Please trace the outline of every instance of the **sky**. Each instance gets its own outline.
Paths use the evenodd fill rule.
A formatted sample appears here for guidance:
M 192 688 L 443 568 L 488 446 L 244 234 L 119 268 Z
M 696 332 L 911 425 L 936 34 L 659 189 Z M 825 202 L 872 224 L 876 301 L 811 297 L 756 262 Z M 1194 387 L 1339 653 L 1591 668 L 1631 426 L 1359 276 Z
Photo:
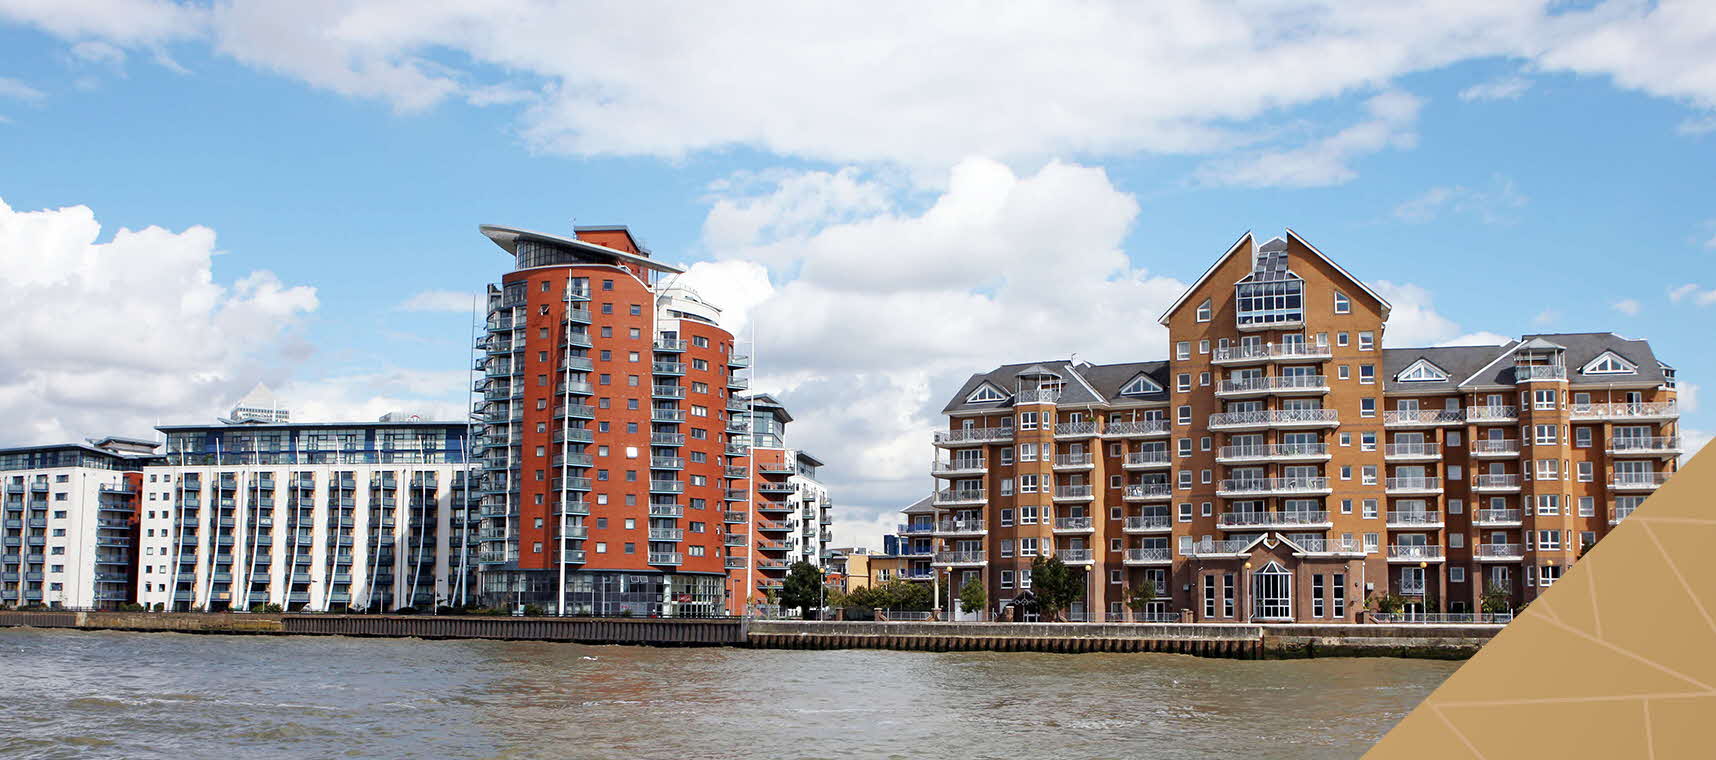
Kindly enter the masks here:
M 819 456 L 835 501 L 835 542 L 877 545 L 901 508 L 926 492 L 939 410 L 967 376 L 1002 363 L 1076 357 L 1098 363 L 1166 358 L 1159 313 L 1245 230 L 1267 238 L 1290 226 L 1393 301 L 1387 345 L 1473 344 L 1536 332 L 1608 331 L 1644 339 L 1681 375 L 1682 434 L 1693 449 L 1716 433 L 1716 400 L 1700 402 L 1700 387 L 1716 388 L 1716 59 L 1716 8 L 1705 2 L 1443 0 L 1439 2 L 867 3 L 840 8 L 761 2 L 735 8 L 659 2 L 577 4 L 494 0 L 263 3 L 244 0 L 0 0 L 0 297 L 8 322 L 0 340 L 0 446 L 149 433 L 155 424 L 211 419 L 259 381 L 272 385 L 299 420 L 369 419 L 395 409 L 457 420 L 467 407 L 472 299 L 511 264 L 475 227 L 493 223 L 566 234 L 575 225 L 625 224 L 748 337 L 755 323 L 755 388 L 775 392 L 795 414 L 788 442 Z

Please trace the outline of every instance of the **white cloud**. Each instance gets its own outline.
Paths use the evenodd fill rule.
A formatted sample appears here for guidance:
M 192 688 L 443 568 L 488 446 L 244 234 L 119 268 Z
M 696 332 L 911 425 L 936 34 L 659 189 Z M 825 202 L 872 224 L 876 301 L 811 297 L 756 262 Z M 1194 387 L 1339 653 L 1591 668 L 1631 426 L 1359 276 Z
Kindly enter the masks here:
M 1532 82 L 1523 76 L 1512 75 L 1474 85 L 1461 91 L 1458 96 L 1463 101 L 1515 100 L 1531 88 Z
M 1682 467 L 1711 442 L 1713 435 L 1710 431 L 1686 428 L 1682 428 L 1681 432 L 1683 452 L 1680 457 L 1679 462 Z
M 308 352 L 295 333 L 301 318 L 319 306 L 314 288 L 288 286 L 268 271 L 252 271 L 226 283 L 216 281 L 210 264 L 216 252 L 214 231 L 199 226 L 175 233 L 158 227 L 119 230 L 108 243 L 97 243 L 101 230 L 91 209 L 81 206 L 39 211 L 15 211 L 0 200 L 0 289 L 0 302 L 8 304 L 8 329 L 0 333 L 0 417 L 18 421 L 5 435 L 13 443 L 74 440 L 104 433 L 146 435 L 157 420 L 211 419 L 259 379 L 273 379 Z
M 398 305 L 396 309 L 403 311 L 420 312 L 449 312 L 471 314 L 474 308 L 481 308 L 476 294 L 469 292 L 438 290 L 429 290 L 416 293 Z
M 1679 303 L 1683 301 L 1689 301 L 1699 306 L 1706 306 L 1716 303 L 1716 288 L 1703 290 L 1696 283 L 1688 283 L 1668 289 L 1668 293 L 1671 303 Z
M 309 421 L 372 420 L 390 412 L 402 412 L 430 420 L 465 420 L 469 412 L 468 399 L 461 391 L 469 385 L 470 373 L 460 370 L 434 371 L 410 370 L 393 368 L 375 372 L 341 375 L 311 380 L 288 381 L 276 388 L 276 396 L 291 409 L 294 420 Z
M 1432 187 L 1423 194 L 1398 205 L 1393 212 L 1395 219 L 1410 223 L 1422 223 L 1432 221 L 1445 212 L 1451 212 L 1471 215 L 1486 223 L 1497 224 L 1512 222 L 1508 212 L 1526 205 L 1530 199 L 1519 192 L 1511 178 L 1498 174 L 1493 176 L 1489 189 L 1473 189 L 1458 185 Z
M 0 77 L 0 97 L 6 97 L 29 101 L 39 100 L 45 97 L 44 93 L 16 79 L 5 77 Z
M 1637 300 L 1628 298 L 1615 301 L 1610 306 L 1615 310 L 1629 316 L 1635 316 L 1639 314 L 1641 309 L 1641 305 Z
M 1507 342 L 1510 338 L 1493 332 L 1483 331 L 1464 333 L 1458 324 L 1437 312 L 1434 307 L 1432 295 L 1426 288 L 1410 283 L 1398 284 L 1383 280 L 1372 283 L 1373 288 L 1391 303 L 1393 307 L 1385 327 L 1386 343 L 1392 346 L 1420 346 L 1493 345 Z
M 84 62 L 114 66 L 118 66 L 123 63 L 126 57 L 124 50 L 116 45 L 96 40 L 87 40 L 72 45 L 70 51 L 74 57 Z
M 1677 399 L 1682 413 L 1696 413 L 1699 408 L 1699 397 L 1700 385 L 1693 383 L 1680 380 L 1677 384 Z
M 1695 136 L 1707 134 L 1716 131 L 1716 115 L 1702 115 L 1682 120 L 1676 127 L 1677 134 L 1688 136 Z
M 1416 145 L 1417 136 L 1414 128 L 1423 100 L 1406 92 L 1388 91 L 1370 98 L 1365 105 L 1368 118 L 1333 135 L 1304 146 L 1282 150 L 1269 150 L 1212 161 L 1201 166 L 1195 174 L 1205 184 L 1256 187 L 1316 187 L 1342 184 L 1356 178 L 1357 172 L 1349 165 L 1357 158 L 1386 149 L 1408 149 Z
M 1533 317 L 1533 324 L 1540 326 L 1545 326 L 1551 324 L 1559 319 L 1561 315 L 1558 310 L 1546 308 Z
M 946 398 L 970 373 L 1015 360 L 1066 357 L 1072 352 L 1095 363 L 1162 358 L 1167 338 L 1155 319 L 1186 285 L 1136 267 L 1119 247 L 1140 210 L 1135 198 L 1116 189 L 1102 170 L 1054 162 L 1025 177 L 994 161 L 968 158 L 941 179 L 944 191 L 907 210 L 887 183 L 858 171 L 777 173 L 766 179 L 743 177 L 715 188 L 703 236 L 716 261 L 693 266 L 684 279 L 712 302 L 756 323 L 756 388 L 779 393 L 797 419 L 788 429 L 789 442 L 835 463 L 823 471 L 838 499 L 840 525 L 892 526 L 891 512 L 919 498 L 929 487 L 930 436 Z M 1126 325 L 1128 329 L 1092 331 L 1090 324 Z
M 880 2 L 833 8 L 782 2 L 751 6 L 750 12 L 663 2 L 588 4 L 477 0 L 276 3 L 263 0 L 171 3 L 165 0 L 0 0 L 0 17 L 35 25 L 74 44 L 94 40 L 160 55 L 167 44 L 195 38 L 249 65 L 348 96 L 378 99 L 408 111 L 455 99 L 520 108 L 519 132 L 540 149 L 580 154 L 677 156 L 734 146 L 839 163 L 878 161 L 944 168 L 966 155 L 992 155 L 1021 166 L 1052 156 L 1161 152 L 1215 154 L 1277 134 L 1292 109 L 1345 96 L 1386 93 L 1404 76 L 1470 60 L 1515 59 L 1530 69 L 1607 76 L 1618 85 L 1707 107 L 1716 104 L 1716 75 L 1708 64 L 1715 22 L 1699 0 L 1604 3 L 1589 9 L 1542 2 L 1296 0 L 1259 4 L 1124 3 L 987 5 Z M 1351 176 L 1351 158 L 1409 142 L 1413 113 L 1373 116 L 1329 139 L 1253 155 L 1227 180 L 1244 184 L 1324 185 Z M 1471 94 L 1502 94 L 1517 86 L 1504 81 Z

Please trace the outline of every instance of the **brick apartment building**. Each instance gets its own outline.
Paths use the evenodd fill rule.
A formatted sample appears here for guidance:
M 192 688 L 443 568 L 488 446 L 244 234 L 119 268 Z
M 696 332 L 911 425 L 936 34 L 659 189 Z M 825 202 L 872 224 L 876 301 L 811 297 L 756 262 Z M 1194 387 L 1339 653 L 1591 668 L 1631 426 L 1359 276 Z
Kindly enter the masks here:
M 1170 334 L 1167 360 L 1104 365 L 1050 361 L 1005 365 L 970 378 L 946 404 L 947 430 L 935 434 L 934 567 L 945 583 L 982 578 L 997 609 L 1028 588 L 1032 558 L 1048 553 L 1089 570 L 1086 600 L 1072 614 L 1092 620 L 1144 619 L 1243 620 L 1351 621 L 1373 596 L 1398 593 L 1413 612 L 1476 611 L 1487 588 L 1502 588 L 1516 605 L 1532 599 L 1669 477 L 1680 453 L 1674 370 L 1656 358 L 1647 342 L 1605 333 L 1529 335 L 1503 345 L 1420 348 L 1386 346 L 1387 301 L 1293 231 L 1257 246 L 1249 233 L 1233 245 L 1159 318 Z M 1123 603 L 1148 578 L 1157 590 L 1145 613 L 1134 616 Z

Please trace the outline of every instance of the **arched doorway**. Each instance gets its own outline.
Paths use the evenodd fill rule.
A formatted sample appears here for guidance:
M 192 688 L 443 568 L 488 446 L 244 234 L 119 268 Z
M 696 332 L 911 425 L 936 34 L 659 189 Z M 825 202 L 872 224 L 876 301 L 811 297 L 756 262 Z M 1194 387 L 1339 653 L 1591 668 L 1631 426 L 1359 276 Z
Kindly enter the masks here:
M 1292 620 L 1292 574 L 1276 561 L 1271 561 L 1252 575 L 1252 598 L 1253 602 L 1252 619 L 1257 620 Z

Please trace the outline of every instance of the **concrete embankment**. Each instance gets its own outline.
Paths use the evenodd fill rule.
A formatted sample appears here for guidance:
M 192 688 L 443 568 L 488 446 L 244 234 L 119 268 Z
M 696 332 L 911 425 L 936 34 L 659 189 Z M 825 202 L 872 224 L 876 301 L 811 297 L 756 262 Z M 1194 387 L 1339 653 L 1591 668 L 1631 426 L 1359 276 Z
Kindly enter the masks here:
M 752 647 L 803 649 L 869 648 L 924 651 L 1163 652 L 1245 659 L 1370 656 L 1464 659 L 1476 652 L 1501 626 L 1492 625 L 1275 625 L 1229 624 L 972 623 L 757 621 L 749 626 L 748 639 Z
M 261 635 L 324 635 L 442 639 L 488 639 L 666 646 L 742 646 L 783 649 L 833 649 L 856 648 L 932 651 L 1061 652 L 1164 652 L 1239 659 L 1273 659 L 1345 656 L 1376 656 L 1463 659 L 1476 652 L 1501 627 L 1493 625 L 1332 625 L 1021 623 L 747 621 L 735 620 L 444 616 L 20 611 L 0 611 L 0 627 L 23 626 L 77 629 Z

